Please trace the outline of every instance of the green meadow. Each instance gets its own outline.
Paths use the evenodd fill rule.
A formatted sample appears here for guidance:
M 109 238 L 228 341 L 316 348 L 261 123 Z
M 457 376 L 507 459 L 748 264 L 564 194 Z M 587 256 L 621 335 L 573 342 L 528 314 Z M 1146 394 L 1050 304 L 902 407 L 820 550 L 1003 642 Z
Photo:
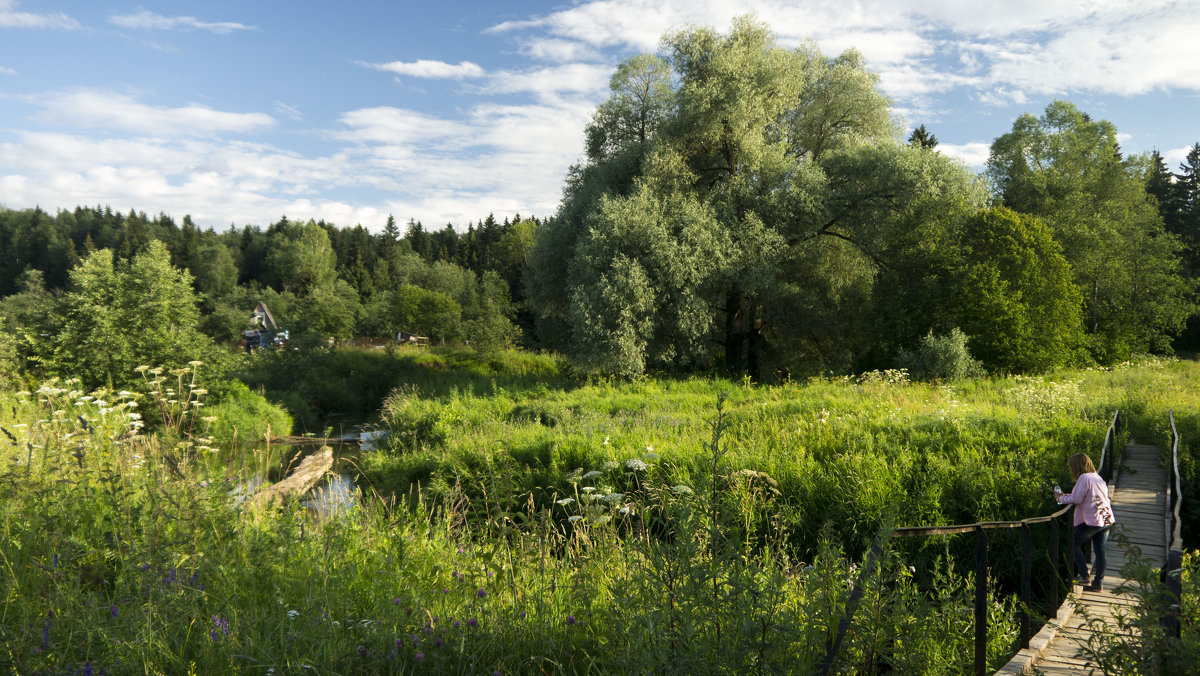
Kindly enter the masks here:
M 1123 438 L 1166 445 L 1166 412 L 1174 410 L 1183 436 L 1185 494 L 1197 496 L 1192 449 L 1200 429 L 1199 364 L 1161 359 L 1043 376 L 914 383 L 901 371 L 773 385 L 702 378 L 607 381 L 575 377 L 555 358 L 514 352 L 485 357 L 464 351 L 338 350 L 267 354 L 243 363 L 240 376 L 255 389 L 319 422 L 359 418 L 390 433 L 381 447 L 341 465 L 358 488 L 350 510 L 316 514 L 296 500 L 259 508 L 238 501 L 244 483 L 265 464 L 239 444 L 264 430 L 221 421 L 221 403 L 204 407 L 208 388 L 237 401 L 239 388 L 205 383 L 202 366 L 144 375 L 140 389 L 83 392 L 71 381 L 35 383 L 0 394 L 0 564 L 3 568 L 0 660 L 15 673 L 598 673 L 810 673 L 824 657 L 869 544 L 885 527 L 1015 519 L 1052 512 L 1050 485 L 1071 483 L 1064 458 L 1078 451 L 1097 453 L 1114 410 L 1127 417 Z M 968 540 L 936 537 L 889 547 L 835 661 L 840 672 L 963 673 L 971 669 L 973 577 Z M 1015 543 L 993 540 L 988 665 L 998 669 L 1016 649 Z M 1195 609 L 1197 586 L 1187 576 L 1184 608 Z M 1195 613 L 1185 618 L 1185 636 L 1195 637 Z M 372 412 L 351 394 L 378 398 Z M 281 376 L 306 385 L 285 391 Z

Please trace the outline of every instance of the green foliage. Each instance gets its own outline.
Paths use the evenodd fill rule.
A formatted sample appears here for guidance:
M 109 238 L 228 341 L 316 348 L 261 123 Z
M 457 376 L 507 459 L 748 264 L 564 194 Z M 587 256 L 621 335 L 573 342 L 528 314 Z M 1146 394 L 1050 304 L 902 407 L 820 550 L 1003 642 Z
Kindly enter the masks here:
M 961 325 L 971 337 L 972 351 L 988 368 L 1017 373 L 1038 372 L 1077 363 L 1083 340 L 1081 317 L 1081 295 L 1072 280 L 1069 267 L 1047 229 L 1036 219 L 1004 209 L 990 209 L 967 220 L 963 236 L 965 270 L 956 307 Z
M 189 274 L 171 266 L 164 245 L 153 241 L 130 261 L 114 264 L 111 251 L 103 250 L 93 253 L 71 272 L 71 289 L 62 295 L 40 329 L 47 337 L 33 341 L 28 347 L 47 373 L 77 374 L 88 385 L 111 384 L 119 387 L 135 380 L 134 369 L 140 365 L 159 365 L 169 368 L 181 367 L 191 360 L 209 358 L 213 353 L 212 344 L 196 329 L 199 317 Z
M 1116 128 L 1109 121 L 1096 121 L 1066 101 L 1054 101 L 1039 119 L 1027 114 L 1017 119 L 1011 131 L 995 140 L 988 162 L 988 173 L 1007 207 L 1042 217 L 1061 246 L 1077 286 L 1083 294 L 1084 324 L 1092 356 L 1107 365 L 1140 353 L 1165 351 L 1188 317 L 1195 312 L 1195 284 L 1182 275 L 1180 239 L 1165 230 L 1155 202 L 1147 196 L 1144 172 L 1137 161 L 1124 161 L 1116 137 Z
M 292 433 L 293 420 L 286 409 L 270 402 L 262 395 L 252 391 L 244 384 L 238 381 L 228 381 L 213 387 L 205 413 L 207 418 L 214 418 L 207 427 L 207 432 L 221 448 L 230 448 L 239 443 L 254 442 L 262 439 L 267 435 L 282 436 Z
M 859 316 L 869 305 L 869 291 L 891 240 L 919 221 L 918 206 L 936 200 L 982 204 L 983 194 L 963 168 L 940 155 L 900 145 L 877 81 L 854 50 L 831 59 L 807 44 L 796 50 L 783 49 L 765 26 L 740 17 L 727 34 L 693 26 L 664 37 L 664 57 L 642 55 L 624 63 L 613 78 L 612 94 L 592 118 L 587 162 L 569 176 L 559 217 L 540 228 L 525 282 L 538 319 L 539 335 L 578 361 L 584 369 L 629 377 L 649 370 L 723 366 L 732 373 L 766 374 L 848 367 L 867 345 Z
M 958 380 L 984 375 L 984 370 L 981 364 L 971 356 L 967 343 L 969 338 L 956 326 L 945 336 L 936 336 L 931 332 L 922 339 L 916 351 L 911 353 L 902 352 L 898 359 L 901 367 L 906 369 L 914 378 L 922 380 Z
M 281 289 L 304 296 L 316 289 L 331 285 L 336 277 L 335 263 L 336 259 L 328 234 L 324 228 L 310 220 L 307 224 L 292 224 L 273 235 L 269 253 L 264 262 Z
M 405 284 L 398 288 L 392 296 L 390 310 L 391 324 L 394 331 L 401 330 L 427 337 L 440 344 L 458 339 L 461 334 L 462 307 L 452 298 L 444 294 L 409 284 Z

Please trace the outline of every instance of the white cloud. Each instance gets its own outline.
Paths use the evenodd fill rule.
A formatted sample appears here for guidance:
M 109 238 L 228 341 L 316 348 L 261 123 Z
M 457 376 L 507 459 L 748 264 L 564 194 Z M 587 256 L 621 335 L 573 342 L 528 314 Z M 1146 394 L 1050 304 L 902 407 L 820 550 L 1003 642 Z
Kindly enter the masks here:
M 466 61 L 454 64 L 433 60 L 420 60 L 413 62 L 406 62 L 396 61 L 385 63 L 376 63 L 358 62 L 360 65 L 378 70 L 390 72 L 405 76 L 436 79 L 454 79 L 475 78 L 483 76 L 485 72 L 483 68 L 474 63 Z
M 169 17 L 143 10 L 132 14 L 112 15 L 109 20 L 112 24 L 125 28 L 143 30 L 167 30 L 186 29 L 205 30 L 222 35 L 229 34 L 237 30 L 257 30 L 256 27 L 234 22 L 207 22 L 201 21 L 191 16 L 181 16 Z
M 980 142 L 972 142 L 963 144 L 955 144 L 939 143 L 935 148 L 945 155 L 959 160 L 974 169 L 979 170 L 985 166 L 990 153 L 990 143 Z
M 525 43 L 522 47 L 522 52 L 536 59 L 547 61 L 567 62 L 590 61 L 598 61 L 603 59 L 600 51 L 580 41 L 552 38 L 545 39 L 539 38 L 534 38 Z
M 1184 146 L 1182 147 L 1160 151 L 1163 157 L 1168 170 L 1172 172 L 1178 172 L 1180 166 L 1186 159 L 1188 154 L 1191 150 L 1193 146 Z
M 486 93 L 511 94 L 529 93 L 543 99 L 553 98 L 561 94 L 588 95 L 600 99 L 607 90 L 614 69 L 610 65 L 573 63 L 546 68 L 541 68 L 524 71 L 503 71 L 495 73 L 480 90 Z
M 16 70 L 6 67 L 0 66 L 0 74 L 17 76 L 19 74 Z
M 271 126 L 276 122 L 271 116 L 263 113 L 234 113 L 219 111 L 197 104 L 174 108 L 151 106 L 141 103 L 126 95 L 101 91 L 81 89 L 24 97 L 26 101 L 43 107 L 45 111 L 38 116 L 43 120 L 89 127 L 130 131 L 138 134 L 167 136 L 254 132 Z
M 38 14 L 14 11 L 18 4 L 15 0 L 0 0 L 0 28 L 40 28 L 70 30 L 77 30 L 82 27 L 76 20 L 61 12 L 57 12 L 46 14 Z

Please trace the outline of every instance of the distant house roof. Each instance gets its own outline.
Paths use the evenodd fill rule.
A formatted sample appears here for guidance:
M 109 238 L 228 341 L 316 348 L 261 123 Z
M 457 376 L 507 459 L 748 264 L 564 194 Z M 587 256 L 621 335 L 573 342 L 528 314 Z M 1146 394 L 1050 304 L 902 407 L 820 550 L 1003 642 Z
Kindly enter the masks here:
M 277 325 L 269 310 L 264 302 L 260 301 L 256 306 L 252 314 L 252 319 L 261 322 L 262 326 L 267 329 L 273 331 L 277 330 Z

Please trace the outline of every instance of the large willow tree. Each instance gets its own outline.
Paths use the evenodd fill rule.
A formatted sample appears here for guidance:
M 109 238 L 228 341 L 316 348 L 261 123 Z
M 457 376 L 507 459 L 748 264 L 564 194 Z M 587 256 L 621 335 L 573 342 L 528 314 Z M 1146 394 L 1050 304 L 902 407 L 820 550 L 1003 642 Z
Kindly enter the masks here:
M 965 169 L 937 153 L 904 145 L 874 76 L 854 50 L 830 59 L 811 45 L 786 50 L 765 26 L 743 17 L 725 35 L 708 28 L 690 28 L 665 36 L 660 54 L 639 55 L 622 64 L 611 79 L 611 97 L 598 108 L 587 131 L 587 157 L 569 176 L 558 218 L 539 230 L 527 277 L 529 300 L 538 314 L 540 337 L 594 371 L 631 375 L 650 369 L 721 365 L 734 373 L 765 375 L 769 370 L 847 368 L 867 350 L 873 331 L 865 313 L 878 272 L 887 267 L 890 242 L 920 222 L 944 220 L 979 207 L 986 197 Z

